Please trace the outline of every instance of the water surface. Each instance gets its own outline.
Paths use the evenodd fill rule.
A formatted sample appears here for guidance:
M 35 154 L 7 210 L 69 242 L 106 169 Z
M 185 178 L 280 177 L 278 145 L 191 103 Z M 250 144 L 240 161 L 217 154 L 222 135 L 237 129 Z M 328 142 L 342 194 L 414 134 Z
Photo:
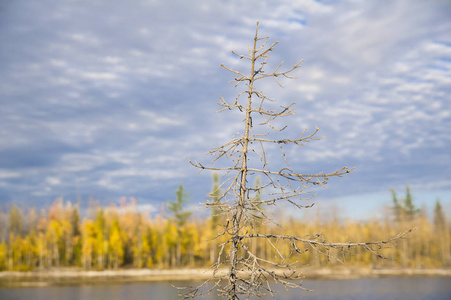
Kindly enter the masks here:
M 315 299 L 336 300 L 340 299 L 386 300 L 398 299 L 402 300 L 415 299 L 442 300 L 451 299 L 451 281 L 449 277 L 389 277 L 383 278 L 346 279 L 340 280 L 305 280 L 303 286 L 316 291 L 308 292 L 297 289 L 290 289 L 286 291 L 282 286 L 277 286 L 278 293 L 274 298 L 267 296 L 261 299 L 291 300 L 298 299 L 311 300 Z M 147 282 L 143 283 L 131 283 L 101 284 L 92 285 L 86 284 L 67 286 L 56 286 L 9 288 L 0 288 L 0 300 L 26 300 L 30 299 L 37 300 L 156 300 L 177 299 L 177 290 L 167 282 Z M 199 299 L 220 299 L 215 294 Z M 194 284 L 177 282 L 177 285 Z

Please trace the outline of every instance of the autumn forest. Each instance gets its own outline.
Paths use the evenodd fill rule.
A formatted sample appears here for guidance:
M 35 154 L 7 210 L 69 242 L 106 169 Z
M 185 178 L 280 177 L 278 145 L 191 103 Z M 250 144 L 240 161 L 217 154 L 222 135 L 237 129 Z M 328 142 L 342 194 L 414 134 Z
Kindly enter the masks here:
M 220 228 L 227 220 L 213 211 L 210 216 L 200 216 L 186 210 L 187 194 L 181 184 L 173 201 L 168 201 L 158 214 L 151 215 L 147 212 L 140 211 L 135 199 L 122 199 L 121 204 L 105 207 L 91 204 L 82 214 L 78 205 L 58 198 L 49 209 L 26 209 L 13 206 L 6 210 L 0 208 L 0 270 L 22 271 L 53 268 L 74 267 L 91 270 L 130 268 L 156 268 L 161 269 L 203 267 L 210 266 L 217 256 L 227 254 L 218 252 L 218 245 L 227 239 L 225 235 L 217 236 Z M 312 209 L 311 217 L 307 219 L 286 217 L 282 210 L 277 221 L 281 226 L 271 224 L 254 229 L 264 233 L 290 234 L 307 237 L 320 234 L 326 239 L 339 242 L 380 241 L 415 227 L 414 231 L 387 248 L 379 250 L 384 259 L 358 248 L 333 253 L 334 249 L 326 251 L 313 251 L 307 247 L 303 253 L 296 256 L 288 254 L 291 248 L 283 242 L 261 240 L 251 246 L 256 254 L 266 258 L 286 257 L 302 266 L 326 266 L 345 265 L 379 268 L 403 267 L 408 268 L 430 268 L 451 267 L 451 231 L 440 202 L 436 202 L 434 212 L 428 218 L 428 212 L 415 206 L 412 196 L 407 186 L 405 197 L 400 198 L 392 191 L 393 201 L 384 219 L 360 222 L 334 217 L 332 213 L 326 219 Z

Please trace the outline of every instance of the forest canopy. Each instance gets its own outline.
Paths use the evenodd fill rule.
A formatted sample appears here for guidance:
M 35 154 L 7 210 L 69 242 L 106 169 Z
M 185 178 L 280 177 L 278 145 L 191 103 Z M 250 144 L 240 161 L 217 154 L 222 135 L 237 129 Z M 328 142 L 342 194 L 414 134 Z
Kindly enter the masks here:
M 115 269 L 126 267 L 159 269 L 210 266 L 218 252 L 217 246 L 226 236 L 219 237 L 215 242 L 210 241 L 216 235 L 219 224 L 216 215 L 202 217 L 186 209 L 187 192 L 181 185 L 177 191 L 175 200 L 155 216 L 139 210 L 136 200 L 125 201 L 123 197 L 121 205 L 104 207 L 93 206 L 84 214 L 80 214 L 80 207 L 62 199 L 57 199 L 49 209 L 38 210 L 33 208 L 25 209 L 13 206 L 8 210 L 0 210 L 0 270 L 29 270 L 59 267 L 73 267 L 98 270 Z M 319 255 L 313 251 L 306 251 L 300 264 L 321 267 L 339 265 L 341 260 L 352 266 L 373 267 L 435 268 L 451 266 L 451 229 L 442 206 L 438 200 L 430 218 L 426 210 L 416 208 L 412 195 L 407 187 L 406 197 L 399 197 L 393 192 L 393 205 L 387 210 L 386 219 L 373 219 L 360 222 L 337 217 L 321 218 L 321 213 L 309 220 L 301 220 L 287 216 L 282 210 L 279 215 L 282 227 L 274 226 L 265 229 L 267 233 L 280 234 L 296 234 L 300 236 L 307 236 L 320 232 L 332 239 L 343 242 L 361 240 L 380 240 L 389 235 L 395 235 L 410 228 L 416 227 L 413 233 L 397 242 L 397 247 L 383 249 L 382 254 L 391 259 L 381 260 L 370 253 L 355 249 L 336 260 L 329 260 L 327 256 Z M 254 245 L 256 251 L 264 257 L 275 256 L 274 249 L 263 242 Z M 281 247 L 279 251 L 290 251 Z

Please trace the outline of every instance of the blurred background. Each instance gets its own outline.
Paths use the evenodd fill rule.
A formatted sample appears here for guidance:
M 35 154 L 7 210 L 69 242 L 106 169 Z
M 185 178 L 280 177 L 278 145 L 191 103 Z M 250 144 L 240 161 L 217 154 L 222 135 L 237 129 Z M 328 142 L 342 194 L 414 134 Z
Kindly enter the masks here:
M 200 173 L 188 163 L 186 156 L 206 164 L 211 160 L 202 154 L 225 142 L 239 132 L 242 118 L 233 112 L 216 113 L 220 94 L 229 102 L 240 91 L 228 83 L 234 76 L 219 66 L 222 62 L 228 67 L 246 70 L 245 62 L 230 54 L 232 50 L 245 55 L 254 35 L 256 22 L 260 20 L 260 35 L 269 37 L 269 43 L 279 41 L 267 67 L 269 72 L 283 60 L 286 69 L 303 59 L 302 67 L 295 72 L 296 80 L 282 80 L 283 89 L 270 82 L 262 88 L 269 97 L 279 100 L 280 106 L 296 102 L 296 116 L 285 119 L 287 137 L 295 138 L 306 128 L 308 133 L 319 127 L 319 135 L 327 138 L 286 153 L 292 168 L 300 173 L 328 172 L 344 166 L 357 167 L 351 175 L 329 181 L 328 190 L 318 190 L 317 205 L 335 205 L 346 216 L 359 220 L 384 217 L 385 208 L 392 205 L 391 187 L 402 194 L 409 185 L 417 207 L 424 208 L 431 219 L 437 198 L 446 212 L 451 211 L 451 109 L 449 96 L 451 87 L 451 4 L 447 1 L 312 1 L 149 1 L 88 1 L 26 0 L 0 2 L 0 191 L 0 204 L 5 214 L 15 205 L 24 210 L 29 207 L 49 208 L 55 200 L 62 198 L 82 208 L 84 215 L 91 200 L 102 206 L 120 205 L 122 197 L 136 199 L 138 209 L 154 215 L 161 213 L 161 204 L 176 197 L 174 192 L 181 183 L 191 198 L 191 210 L 196 210 L 211 189 L 211 172 Z

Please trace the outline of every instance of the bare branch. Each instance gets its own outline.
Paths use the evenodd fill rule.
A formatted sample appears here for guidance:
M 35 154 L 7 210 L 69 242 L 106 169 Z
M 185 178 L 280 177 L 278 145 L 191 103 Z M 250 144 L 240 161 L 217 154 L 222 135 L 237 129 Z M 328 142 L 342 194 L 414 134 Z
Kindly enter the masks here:
M 198 287 L 187 289 L 187 293 L 180 296 L 186 299 L 199 296 L 215 291 L 221 296 L 231 300 L 241 295 L 261 297 L 266 293 L 275 294 L 270 282 L 282 283 L 285 287 L 303 288 L 300 283 L 296 283 L 291 280 L 301 278 L 296 257 L 312 251 L 341 262 L 343 254 L 349 253 L 349 249 L 360 248 L 380 258 L 384 258 L 380 250 L 393 244 L 397 240 L 405 237 L 411 230 L 401 233 L 394 237 L 379 241 L 367 242 L 328 242 L 322 234 L 316 234 L 304 237 L 266 233 L 267 224 L 277 224 L 265 208 L 283 201 L 290 203 L 295 208 L 302 209 L 311 207 L 314 203 L 304 202 L 311 200 L 317 193 L 312 191 L 312 187 L 326 187 L 327 181 L 333 177 L 341 177 L 352 172 L 354 168 L 343 167 L 331 172 L 320 172 L 316 174 L 303 174 L 290 168 L 284 147 L 288 145 L 303 146 L 310 142 L 322 139 L 317 137 L 318 127 L 308 135 L 304 129 L 298 138 L 272 138 L 269 133 L 252 134 L 255 126 L 268 126 L 279 133 L 288 127 L 277 128 L 272 125 L 272 121 L 295 114 L 294 103 L 274 109 L 266 109 L 265 104 L 277 102 L 254 88 L 255 81 L 272 77 L 280 87 L 279 77 L 294 79 L 291 73 L 300 68 L 302 60 L 287 70 L 280 71 L 283 61 L 270 73 L 265 73 L 264 69 L 270 56 L 278 42 L 274 42 L 269 47 L 267 41 L 268 37 L 258 38 L 258 22 L 257 24 L 253 44 L 248 47 L 248 56 L 232 53 L 240 59 L 250 62 L 250 71 L 249 76 L 222 65 L 220 66 L 236 75 L 232 83 L 244 89 L 238 93 L 232 105 L 228 103 L 221 96 L 218 104 L 222 107 L 220 112 L 237 108 L 244 115 L 243 131 L 226 143 L 205 153 L 214 157 L 211 163 L 207 165 L 188 159 L 189 163 L 201 170 L 220 171 L 224 173 L 224 180 L 214 192 L 215 201 L 208 201 L 203 204 L 208 208 L 215 208 L 226 216 L 222 229 L 215 238 L 221 237 L 226 240 L 219 245 L 219 251 L 216 261 L 211 267 L 213 274 L 207 281 Z M 283 161 L 286 166 L 277 171 L 269 168 L 267 146 L 276 143 L 280 149 Z M 275 252 L 274 258 L 262 257 L 253 247 L 258 239 L 266 242 Z M 262 183 L 250 188 L 248 182 L 252 176 L 262 176 Z M 227 160 L 227 167 L 218 167 L 212 166 L 219 160 Z M 253 124 L 252 119 L 253 115 L 262 120 L 260 124 Z M 254 157 L 262 167 L 253 167 Z M 257 106 L 252 102 L 258 101 Z

